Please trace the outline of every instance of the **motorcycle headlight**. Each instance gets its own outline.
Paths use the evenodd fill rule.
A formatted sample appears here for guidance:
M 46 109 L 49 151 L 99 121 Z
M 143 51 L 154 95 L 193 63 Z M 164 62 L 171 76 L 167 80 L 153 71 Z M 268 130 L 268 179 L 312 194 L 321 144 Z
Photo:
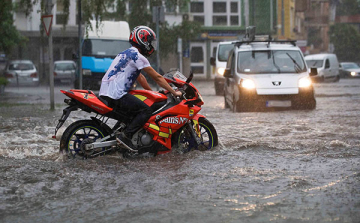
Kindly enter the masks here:
M 240 84 L 241 87 L 248 89 L 254 89 L 255 87 L 255 82 L 253 80 L 247 79 L 243 79 Z
M 298 83 L 300 89 L 301 88 L 306 88 L 311 86 L 312 82 L 310 78 L 308 77 L 304 77 L 300 79 Z
M 92 74 L 91 71 L 92 70 L 84 69 L 82 71 L 82 75 L 86 76 L 89 75 L 90 76 Z
M 218 74 L 223 75 L 224 75 L 225 70 L 226 69 L 221 67 L 217 69 Z

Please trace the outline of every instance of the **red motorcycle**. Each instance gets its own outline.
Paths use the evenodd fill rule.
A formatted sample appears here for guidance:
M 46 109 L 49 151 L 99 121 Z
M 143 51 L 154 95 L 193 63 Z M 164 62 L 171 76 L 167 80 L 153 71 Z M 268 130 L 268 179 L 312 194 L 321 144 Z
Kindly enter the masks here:
M 96 96 L 92 91 L 86 90 L 72 90 L 66 91 L 62 90 L 60 91 L 70 98 L 63 101 L 70 106 L 63 110 L 63 113 L 55 129 L 55 137 L 58 130 L 69 116 L 71 112 L 80 109 L 89 113 L 96 113 L 87 120 L 79 120 L 69 125 L 64 132 L 60 141 L 60 152 L 66 153 L 68 157 L 78 158 L 89 158 L 101 155 L 107 154 L 113 151 L 119 151 L 125 155 L 148 153 L 155 155 L 162 154 L 169 152 L 175 148 L 184 153 L 194 149 L 203 150 L 208 150 L 218 145 L 218 138 L 217 133 L 213 125 L 207 120 L 205 116 L 198 114 L 204 102 L 199 92 L 190 81 L 193 77 L 192 72 L 187 80 L 184 75 L 177 71 L 173 71 L 164 75 L 165 80 L 175 89 L 183 92 L 182 98 L 175 98 L 170 92 L 164 91 L 157 92 L 146 90 L 133 90 L 129 92 L 152 108 L 153 113 L 147 123 L 133 135 L 132 140 L 134 147 L 133 149 L 123 144 L 117 143 L 116 137 L 132 120 L 133 116 L 125 111 L 116 111 L 112 108 L 108 106 L 106 101 L 101 98 Z M 116 121 L 113 127 L 109 127 L 109 119 Z

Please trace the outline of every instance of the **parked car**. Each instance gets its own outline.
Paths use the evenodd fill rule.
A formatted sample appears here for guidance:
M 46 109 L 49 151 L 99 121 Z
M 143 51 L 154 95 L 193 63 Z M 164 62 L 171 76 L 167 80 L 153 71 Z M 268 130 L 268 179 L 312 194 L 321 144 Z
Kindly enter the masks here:
M 225 80 L 224 94 L 225 108 L 231 108 L 234 112 L 263 111 L 277 109 L 315 109 L 316 105 L 316 101 L 314 97 L 314 90 L 303 55 L 299 47 L 297 47 L 294 41 L 275 41 L 268 38 L 261 37 L 261 38 L 250 37 L 236 43 L 229 56 L 224 74 Z M 312 69 L 311 75 L 316 75 L 316 69 Z
M 340 77 L 339 68 L 339 63 L 336 55 L 334 54 L 314 54 L 310 55 L 304 56 L 307 64 L 309 68 L 317 68 L 318 75 L 311 78 L 315 81 L 322 82 L 328 81 L 332 82 L 336 82 L 339 81 Z
M 215 67 L 215 74 L 214 83 L 215 91 L 216 95 L 223 95 L 224 91 L 223 92 L 224 86 L 224 79 L 223 75 L 226 67 L 226 63 L 228 58 L 229 53 L 233 48 L 234 44 L 231 42 L 219 42 L 217 47 L 216 49 L 216 53 L 215 57 L 211 57 L 210 61 L 211 65 Z
M 75 80 L 76 74 L 76 64 L 74 61 L 68 60 L 64 60 L 60 61 L 55 61 L 54 64 L 54 81 L 60 83 L 69 83 L 73 84 Z
M 39 85 L 39 78 L 37 69 L 33 62 L 29 60 L 13 60 L 8 62 L 6 66 L 4 71 L 4 75 L 8 80 L 10 85 L 14 86 L 19 85 L 17 86 L 30 85 L 35 86 Z
M 341 78 L 358 77 L 360 77 L 360 67 L 357 63 L 353 62 L 341 62 L 340 65 L 340 74 Z

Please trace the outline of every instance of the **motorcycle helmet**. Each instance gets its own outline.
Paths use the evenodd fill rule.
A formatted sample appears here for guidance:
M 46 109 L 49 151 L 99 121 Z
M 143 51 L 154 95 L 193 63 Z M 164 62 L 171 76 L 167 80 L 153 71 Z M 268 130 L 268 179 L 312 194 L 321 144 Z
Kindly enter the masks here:
M 146 26 L 136 26 L 132 31 L 129 38 L 129 42 L 134 46 L 140 48 L 142 54 L 146 55 L 144 56 L 149 56 L 155 51 L 156 47 L 156 35 L 154 31 L 150 28 Z

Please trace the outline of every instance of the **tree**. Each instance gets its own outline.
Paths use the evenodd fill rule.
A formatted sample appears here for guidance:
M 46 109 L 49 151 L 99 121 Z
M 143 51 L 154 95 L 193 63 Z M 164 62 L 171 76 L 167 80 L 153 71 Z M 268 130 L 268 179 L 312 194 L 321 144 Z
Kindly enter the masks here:
M 13 24 L 14 23 L 12 14 L 13 8 L 12 2 L 7 0 L 5 1 L 0 1 L 0 34 L 1 38 L 0 39 L 0 51 L 4 52 L 5 54 L 9 54 L 14 46 L 18 45 L 19 43 L 22 44 L 26 41 L 26 38 L 21 35 Z
M 337 13 L 335 13 L 339 16 L 348 15 L 353 15 L 360 14 L 360 1 L 358 0 L 343 0 L 339 3 L 337 3 L 337 10 L 336 8 Z
M 360 36 L 359 32 L 355 29 L 353 25 L 347 24 L 336 24 L 332 26 L 331 25 L 329 33 L 330 35 L 330 40 L 334 45 L 335 50 L 334 53 L 338 56 L 339 60 L 346 61 L 360 61 L 360 54 L 359 56 L 360 48 Z

